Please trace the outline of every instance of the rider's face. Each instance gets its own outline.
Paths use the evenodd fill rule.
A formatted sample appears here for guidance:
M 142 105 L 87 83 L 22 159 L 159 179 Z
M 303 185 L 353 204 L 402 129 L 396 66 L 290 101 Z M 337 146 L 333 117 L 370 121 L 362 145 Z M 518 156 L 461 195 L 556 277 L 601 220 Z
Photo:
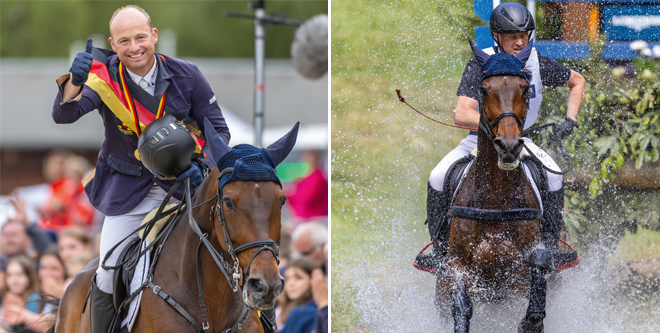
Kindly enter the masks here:
M 111 36 L 109 41 L 113 49 L 124 66 L 136 74 L 142 76 L 146 75 L 152 67 L 155 60 L 155 45 L 158 40 L 158 32 L 156 28 L 152 28 L 144 14 L 132 8 L 128 8 L 118 13 L 112 21 L 110 27 Z
M 505 53 L 512 55 L 516 55 L 527 45 L 529 41 L 529 37 L 527 32 L 517 32 L 513 33 L 494 33 L 495 40 L 499 40 L 499 44 Z

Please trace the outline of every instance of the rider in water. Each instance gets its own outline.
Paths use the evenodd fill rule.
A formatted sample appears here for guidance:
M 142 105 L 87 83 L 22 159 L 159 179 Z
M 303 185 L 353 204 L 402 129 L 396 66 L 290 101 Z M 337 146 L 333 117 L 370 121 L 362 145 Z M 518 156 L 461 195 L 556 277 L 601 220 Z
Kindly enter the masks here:
M 533 49 L 525 68 L 532 73 L 529 92 L 529 102 L 524 129 L 530 128 L 537 119 L 542 99 L 542 87 L 554 88 L 566 86 L 570 89 L 567 102 L 567 114 L 564 122 L 554 126 L 551 139 L 560 140 L 571 134 L 574 129 L 578 127 L 576 119 L 584 98 L 585 80 L 581 75 L 549 58 L 540 55 L 537 49 Z M 469 135 L 436 166 L 430 174 L 427 202 L 427 222 L 434 249 L 430 254 L 419 254 L 415 261 L 416 266 L 422 266 L 428 271 L 437 271 L 446 260 L 449 244 L 450 223 L 447 214 L 452 194 L 443 190 L 446 176 L 451 164 L 471 153 L 477 147 L 477 131 L 470 131 Z M 497 46 L 483 50 L 489 54 L 504 52 L 511 55 L 516 55 L 528 44 L 531 33 L 536 27 L 532 15 L 523 5 L 513 2 L 499 4 L 493 11 L 490 18 L 490 29 Z M 548 183 L 548 192 L 543 195 L 543 218 L 541 222 L 541 233 L 543 244 L 551 253 L 555 267 L 572 262 L 578 257 L 576 251 L 562 252 L 557 248 L 563 224 L 564 190 L 562 180 L 562 176 L 545 171 Z M 458 125 L 474 128 L 478 127 L 480 115 L 479 111 L 481 66 L 474 57 L 467 63 L 457 92 L 458 98 L 455 110 L 454 122 Z M 557 164 L 528 137 L 523 137 L 525 145 L 551 170 L 559 171 Z

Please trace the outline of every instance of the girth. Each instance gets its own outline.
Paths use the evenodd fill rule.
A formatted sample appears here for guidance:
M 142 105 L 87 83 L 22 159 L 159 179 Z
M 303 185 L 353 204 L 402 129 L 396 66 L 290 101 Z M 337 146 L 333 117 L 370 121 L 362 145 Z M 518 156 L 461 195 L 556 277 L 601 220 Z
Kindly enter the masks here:
M 476 208 L 472 207 L 452 206 L 447 214 L 451 218 L 462 218 L 481 221 L 508 221 L 531 220 L 540 220 L 542 217 L 542 212 L 540 209 L 528 208 L 522 208 L 506 210 L 496 210 Z

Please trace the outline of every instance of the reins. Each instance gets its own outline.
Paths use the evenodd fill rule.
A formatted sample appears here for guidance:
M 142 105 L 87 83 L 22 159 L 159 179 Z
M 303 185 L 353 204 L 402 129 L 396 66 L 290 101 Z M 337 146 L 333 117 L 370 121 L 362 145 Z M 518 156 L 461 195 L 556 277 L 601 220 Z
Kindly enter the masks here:
M 561 140 L 557 140 L 562 156 L 568 166 L 566 171 L 556 171 L 549 168 L 532 152 L 527 145 L 523 143 L 523 146 L 533 160 L 540 163 L 544 170 L 557 175 L 566 175 L 571 169 L 572 165 Z M 411 105 L 407 103 L 401 94 L 400 89 L 396 89 L 398 99 L 416 112 L 428 119 L 437 123 L 451 127 L 463 129 L 467 129 L 473 131 L 477 131 L 476 128 L 465 127 L 446 123 L 435 119 L 419 111 Z M 490 124 L 497 123 L 503 116 L 513 116 L 519 125 L 524 124 L 524 120 L 521 119 L 511 111 L 506 111 L 502 113 L 493 121 L 489 121 L 485 116 L 480 103 L 480 110 L 481 116 Z M 555 123 L 548 123 L 546 124 L 540 125 L 526 129 L 521 131 L 521 136 L 528 136 L 532 133 L 539 131 L 548 127 L 558 125 Z M 491 141 L 495 138 L 490 127 L 486 128 L 481 121 L 479 124 L 479 130 L 483 130 L 488 136 Z

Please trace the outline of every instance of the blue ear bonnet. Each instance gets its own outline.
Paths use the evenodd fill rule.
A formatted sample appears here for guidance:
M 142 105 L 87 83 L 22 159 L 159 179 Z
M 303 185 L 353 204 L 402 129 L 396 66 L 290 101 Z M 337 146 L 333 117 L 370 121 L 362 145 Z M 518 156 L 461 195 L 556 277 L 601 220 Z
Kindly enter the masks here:
M 221 190 L 226 183 L 233 181 L 272 181 L 282 186 L 280 181 L 275 172 L 275 163 L 269 153 L 264 149 L 257 148 L 251 145 L 245 144 L 236 145 L 220 159 L 217 164 L 218 170 L 221 172 L 227 168 L 233 168 L 233 172 L 225 174 L 218 181 L 218 185 Z
M 524 64 L 517 58 L 515 56 L 504 53 L 496 53 L 489 58 L 482 66 L 482 74 L 480 82 L 489 77 L 499 75 L 507 75 L 518 76 L 528 81 L 529 81 L 524 71 Z

